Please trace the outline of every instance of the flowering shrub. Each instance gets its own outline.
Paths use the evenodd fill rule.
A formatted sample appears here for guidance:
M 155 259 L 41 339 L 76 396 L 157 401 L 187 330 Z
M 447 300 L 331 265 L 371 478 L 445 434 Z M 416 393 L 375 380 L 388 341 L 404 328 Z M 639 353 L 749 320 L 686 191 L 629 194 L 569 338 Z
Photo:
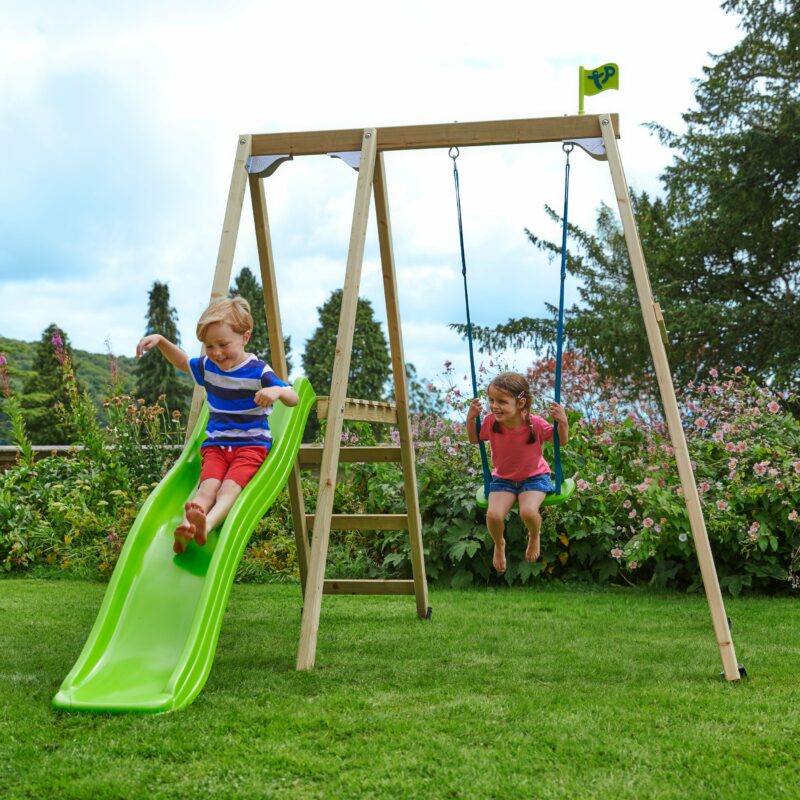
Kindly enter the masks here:
M 592 365 L 577 353 L 564 360 L 564 388 L 572 435 L 562 450 L 564 474 L 576 477 L 577 492 L 569 502 L 545 509 L 539 560 L 531 565 L 523 559 L 528 537 L 516 511 L 511 511 L 506 528 L 508 567 L 501 580 L 514 585 L 555 578 L 652 584 L 696 590 L 701 580 L 672 445 L 656 403 L 641 397 L 633 404 L 598 379 Z M 798 398 L 757 386 L 738 368 L 722 378 L 712 369 L 706 382 L 691 384 L 680 394 L 681 416 L 721 586 L 733 595 L 747 589 L 775 591 L 800 589 L 800 423 L 790 412 Z M 68 412 L 85 441 L 96 444 L 68 459 L 49 458 L 35 463 L 24 445 L 24 427 L 12 426 L 23 456 L 17 467 L 0 477 L 0 560 L 7 569 L 22 569 L 41 562 L 108 575 L 139 506 L 175 456 L 165 445 L 181 440 L 180 419 L 173 420 L 161 405 L 150 406 L 120 393 L 119 388 L 108 402 L 109 430 L 100 430 L 87 399 L 72 391 Z M 495 580 L 491 565 L 492 543 L 474 497 L 483 480 L 478 448 L 467 444 L 464 421 L 472 392 L 455 382 L 451 364 L 443 374 L 449 416 L 417 415 L 412 424 L 427 573 L 435 581 L 456 587 Z M 329 577 L 408 577 L 412 569 L 406 531 L 335 531 L 330 540 Z M 287 491 L 283 492 L 254 533 L 239 570 L 239 580 L 294 580 L 298 570 Z M 405 513 L 402 469 L 395 463 L 341 465 L 334 498 L 335 513 Z M 541 361 L 527 370 L 537 401 L 534 411 L 545 416 L 546 396 L 552 392 L 552 362 Z M 343 444 L 375 444 L 372 425 L 355 422 L 342 431 Z M 306 508 L 312 511 L 318 478 L 307 471 L 302 478 Z M 5 410 L 14 421 L 11 399 L 4 358 L 0 368 Z M 70 365 L 64 360 L 65 381 L 69 381 Z M 490 371 L 481 365 L 483 383 Z
M 14 422 L 14 401 L 0 372 L 5 395 L 4 408 L 11 419 L 14 441 L 22 453 L 18 465 L 0 476 L 0 560 L 5 570 L 22 569 L 38 564 L 47 564 L 88 574 L 110 574 L 128 530 L 142 502 L 171 465 L 177 452 L 167 445 L 182 439 L 179 420 L 165 424 L 166 410 L 116 393 L 108 402 L 111 424 L 106 431 L 99 426 L 93 404 L 87 394 L 78 391 L 73 368 L 60 336 L 54 334 L 52 344 L 62 368 L 62 375 L 67 391 L 68 405 L 54 411 L 68 418 L 78 433 L 83 449 L 78 449 L 69 457 L 48 457 L 35 462 L 21 416 Z M 4 357 L 0 370 L 7 368 Z

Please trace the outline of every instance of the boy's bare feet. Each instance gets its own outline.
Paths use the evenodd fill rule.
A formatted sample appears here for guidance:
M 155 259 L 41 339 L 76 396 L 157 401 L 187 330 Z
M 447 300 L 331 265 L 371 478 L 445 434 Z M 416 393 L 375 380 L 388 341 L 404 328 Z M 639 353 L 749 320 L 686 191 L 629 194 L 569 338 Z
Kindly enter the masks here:
M 194 539 L 197 545 L 202 546 L 206 544 L 207 538 L 207 523 L 205 510 L 197 503 L 190 501 L 185 504 L 186 517 L 188 521 L 194 528 Z
M 525 555 L 526 562 L 534 562 L 539 558 L 540 552 L 540 535 L 538 531 L 535 534 L 528 531 L 528 543 Z
M 173 549 L 175 553 L 180 554 L 184 552 L 188 543 L 195 537 L 195 526 L 186 521 L 176 527 L 174 534 L 174 540 Z
M 505 541 L 503 541 L 502 545 L 499 546 L 495 543 L 493 557 L 493 568 L 499 573 L 504 573 L 507 567 L 505 553 Z

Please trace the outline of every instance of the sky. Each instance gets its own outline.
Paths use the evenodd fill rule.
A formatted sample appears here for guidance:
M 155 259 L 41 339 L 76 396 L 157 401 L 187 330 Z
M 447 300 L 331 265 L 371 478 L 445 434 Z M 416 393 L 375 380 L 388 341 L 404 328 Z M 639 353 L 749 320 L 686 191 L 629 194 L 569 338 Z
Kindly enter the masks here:
M 661 193 L 660 175 L 674 156 L 643 125 L 653 121 L 680 132 L 704 66 L 739 40 L 736 16 L 725 14 L 714 0 L 675 0 L 670 4 L 608 2 L 541 3 L 531 0 L 489 3 L 407 0 L 403 4 L 307 2 L 294 6 L 269 0 L 98 2 L 41 0 L 28 4 L 0 0 L 0 147 L 0 335 L 34 342 L 55 321 L 79 349 L 131 355 L 144 332 L 147 295 L 154 281 L 168 282 L 184 349 L 197 356 L 194 323 L 209 299 L 238 134 L 560 116 L 577 112 L 577 70 L 614 61 L 620 65 L 620 90 L 586 98 L 586 113 L 620 113 L 619 145 L 628 183 L 638 191 Z M 559 265 L 529 244 L 524 229 L 558 241 L 560 232 L 543 211 L 546 204 L 561 210 L 564 160 L 560 143 L 464 148 L 458 158 L 472 322 L 494 326 L 512 317 L 543 315 L 546 303 L 558 303 Z M 447 360 L 467 372 L 467 345 L 448 325 L 466 321 L 451 161 L 445 149 L 385 154 L 406 361 L 414 363 L 420 376 L 438 381 Z M 318 307 L 343 283 L 357 174 L 338 159 L 314 155 L 283 164 L 265 183 L 284 332 L 291 337 L 295 376 L 300 374 L 303 346 L 318 324 Z M 607 166 L 576 150 L 571 159 L 570 220 L 591 230 L 600 204 L 616 205 Z M 371 300 L 378 320 L 386 322 L 376 231 L 372 208 L 360 295 Z M 259 270 L 250 202 L 246 197 L 233 268 Z M 531 353 L 507 354 L 506 363 L 524 369 Z M 578 299 L 576 285 L 567 283 L 567 306 Z

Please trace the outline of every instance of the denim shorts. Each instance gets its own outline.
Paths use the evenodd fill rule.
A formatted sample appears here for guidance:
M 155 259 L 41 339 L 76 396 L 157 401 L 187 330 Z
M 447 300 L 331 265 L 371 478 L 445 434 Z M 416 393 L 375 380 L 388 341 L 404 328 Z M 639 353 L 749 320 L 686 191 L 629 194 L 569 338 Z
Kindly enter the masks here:
M 555 486 L 549 474 L 543 473 L 538 475 L 532 476 L 521 481 L 515 481 L 493 476 L 489 488 L 490 493 L 496 491 L 512 492 L 516 495 L 526 491 L 537 491 L 547 493 L 555 493 Z

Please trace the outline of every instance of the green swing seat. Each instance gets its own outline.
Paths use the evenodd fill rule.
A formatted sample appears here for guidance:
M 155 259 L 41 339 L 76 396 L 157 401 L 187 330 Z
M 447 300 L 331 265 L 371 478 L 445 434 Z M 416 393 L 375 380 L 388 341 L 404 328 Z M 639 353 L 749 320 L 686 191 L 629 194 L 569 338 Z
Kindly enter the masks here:
M 562 481 L 561 491 L 559 494 L 553 493 L 548 494 L 540 506 L 543 507 L 560 504 L 570 499 L 576 490 L 576 484 L 574 480 L 570 478 Z M 475 496 L 477 506 L 482 509 L 488 509 L 488 500 L 485 495 L 484 489 L 482 486 L 477 489 Z

